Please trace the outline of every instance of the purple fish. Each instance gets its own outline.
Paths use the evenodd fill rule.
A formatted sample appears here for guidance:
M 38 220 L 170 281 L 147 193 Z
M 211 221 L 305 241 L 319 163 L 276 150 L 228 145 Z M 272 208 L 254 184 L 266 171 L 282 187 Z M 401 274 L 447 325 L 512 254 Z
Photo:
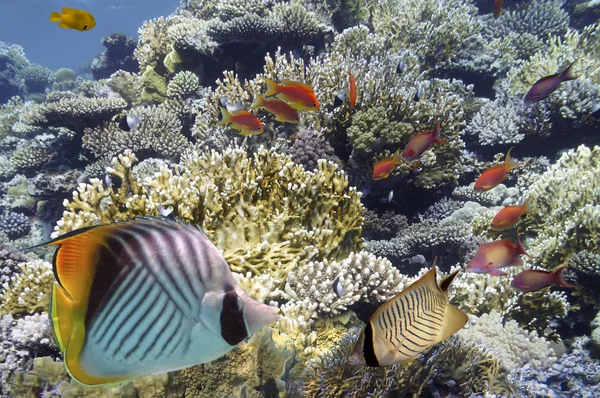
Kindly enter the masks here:
M 561 73 L 548 76 L 542 78 L 535 83 L 528 92 L 525 97 L 525 103 L 534 103 L 544 99 L 557 89 L 560 84 L 565 81 L 577 79 L 580 76 L 574 76 L 572 72 L 572 67 L 576 61 L 574 61 Z
M 511 283 L 513 288 L 522 292 L 530 292 L 539 290 L 552 285 L 556 285 L 568 288 L 573 288 L 573 286 L 569 284 L 564 280 L 563 276 L 564 270 L 568 267 L 564 266 L 555 271 L 533 270 L 530 269 L 523 271 L 516 276 Z

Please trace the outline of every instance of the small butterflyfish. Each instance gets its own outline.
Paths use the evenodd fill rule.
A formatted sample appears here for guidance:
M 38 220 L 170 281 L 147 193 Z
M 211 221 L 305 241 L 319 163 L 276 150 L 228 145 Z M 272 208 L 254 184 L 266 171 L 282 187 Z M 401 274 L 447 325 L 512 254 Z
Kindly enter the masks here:
M 220 106 L 220 120 L 217 126 L 227 125 L 231 128 L 238 130 L 241 135 L 247 136 L 260 134 L 264 132 L 263 126 L 259 119 L 253 114 L 245 110 L 228 111 L 225 107 Z
M 404 60 L 400 60 L 398 63 L 396 70 L 398 74 L 402 74 L 406 71 L 407 67 L 407 65 L 405 61 Z
M 423 86 L 419 86 L 419 87 L 416 92 L 413 99 L 414 99 L 415 102 L 419 102 L 423 96 L 424 92 L 424 90 Z
M 564 279 L 564 272 L 568 266 L 564 266 L 554 271 L 538 270 L 533 270 L 531 269 L 523 271 L 514 277 L 511 283 L 513 288 L 522 292 L 531 292 L 540 290 L 549 286 L 556 285 L 567 288 L 571 288 L 575 287 L 567 283 Z
M 480 244 L 476 253 L 469 261 L 467 267 L 467 271 L 478 273 L 487 273 L 493 276 L 503 276 L 507 274 L 500 269 L 506 267 L 518 267 L 524 265 L 520 255 L 530 256 L 523 247 L 517 232 L 518 245 L 514 245 L 510 240 L 499 240 Z
M 265 98 L 257 94 L 251 106 L 251 109 L 263 108 L 275 116 L 275 120 L 282 122 L 293 123 L 299 123 L 299 117 L 298 112 L 287 104 L 286 102 L 276 98 Z
M 349 72 L 348 70 L 349 81 L 348 94 L 349 101 L 351 106 L 354 107 L 356 104 L 357 96 L 357 92 L 356 83 L 353 75 L 350 70 Z
M 503 0 L 494 0 L 494 10 L 493 14 L 494 18 L 498 18 L 502 13 Z
M 525 97 L 525 103 L 534 103 L 543 100 L 558 88 L 561 83 L 579 78 L 579 76 L 575 76 L 572 71 L 573 66 L 576 61 L 573 61 L 563 72 L 548 76 L 542 78 L 535 83 L 528 92 Z
M 333 108 L 337 108 L 341 106 L 345 101 L 347 97 L 347 93 L 346 90 L 341 90 L 335 95 L 334 99 Z
M 509 171 L 521 165 L 512 159 L 510 155 L 512 150 L 515 147 L 511 147 L 507 153 L 503 164 L 495 165 L 485 170 L 475 182 L 474 191 L 479 192 L 487 191 L 497 186 L 507 178 Z
M 491 229 L 499 231 L 505 230 L 510 228 L 514 226 L 519 222 L 521 218 L 526 216 L 534 211 L 530 204 L 529 200 L 525 200 L 521 205 L 515 205 L 507 206 L 500 210 L 494 217 L 491 223 Z
M 378 308 L 373 314 L 362 331 L 349 359 L 349 364 L 376 367 L 388 366 L 407 362 L 415 358 L 422 352 L 436 344 L 443 341 L 461 329 L 466 323 L 468 319 L 467 315 L 449 303 L 448 288 L 459 272 L 457 271 L 443 278 L 438 285 L 435 261 L 432 268 L 418 280 Z
M 263 78 L 267 86 L 265 97 L 276 96 L 285 101 L 293 108 L 299 110 L 310 110 L 315 111 L 320 109 L 320 105 L 318 100 L 316 97 L 312 87 L 308 84 L 296 81 L 284 80 L 279 84 L 267 78 Z
M 336 295 L 338 298 L 342 298 L 342 297 L 344 293 L 344 289 L 341 282 L 339 277 L 335 279 L 332 285 L 333 290 Z
M 402 152 L 402 159 L 407 162 L 412 160 L 420 156 L 431 146 L 436 143 L 441 143 L 444 141 L 440 137 L 440 128 L 441 120 L 439 120 L 432 131 L 425 131 L 418 133 L 412 137 Z
M 375 163 L 374 166 L 372 176 L 373 180 L 378 180 L 383 179 L 389 177 L 396 167 L 399 164 L 403 163 L 400 152 L 398 148 L 392 157 L 382 159 Z
M 118 126 L 121 130 L 128 131 L 134 130 L 138 125 L 140 121 L 139 117 L 131 115 L 132 114 L 127 114 L 119 119 Z
M 58 246 L 53 261 L 54 282 L 51 294 L 50 317 L 54 339 L 63 356 L 67 373 L 80 383 L 90 386 L 120 384 L 144 375 L 158 374 L 209 362 L 224 355 L 261 328 L 279 319 L 278 309 L 250 298 L 236 282 L 225 259 L 201 229 L 175 219 L 145 217 L 127 221 L 79 229 L 38 246 Z
M 61 13 L 54 11 L 51 14 L 49 18 L 51 22 L 59 22 L 57 27 L 68 29 L 72 29 L 80 31 L 86 31 L 95 27 L 96 23 L 94 18 L 88 11 L 63 7 Z

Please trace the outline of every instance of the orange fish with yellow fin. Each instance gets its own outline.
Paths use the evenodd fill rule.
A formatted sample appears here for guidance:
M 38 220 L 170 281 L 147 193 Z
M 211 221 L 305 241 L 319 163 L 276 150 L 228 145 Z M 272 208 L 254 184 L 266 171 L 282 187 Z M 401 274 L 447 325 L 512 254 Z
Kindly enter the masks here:
M 509 171 L 521 165 L 512 159 L 510 155 L 513 148 L 512 146 L 507 153 L 504 163 L 493 166 L 485 170 L 475 182 L 474 191 L 477 192 L 482 192 L 487 191 L 497 186 L 507 178 Z
M 312 87 L 308 84 L 296 81 L 284 80 L 279 84 L 267 78 L 263 78 L 267 86 L 265 94 L 266 97 L 273 96 L 277 96 L 288 103 L 293 108 L 297 110 L 310 110 L 315 111 L 320 109 L 320 105 Z
M 491 223 L 491 228 L 494 230 L 500 231 L 508 229 L 512 227 L 518 223 L 522 217 L 526 216 L 534 211 L 530 204 L 529 200 L 525 200 L 521 205 L 506 206 L 497 213 L 494 217 Z
M 260 134 L 264 132 L 263 126 L 259 119 L 253 113 L 243 110 L 238 110 L 230 112 L 224 107 L 220 106 L 220 120 L 217 126 L 228 125 L 232 128 L 239 131 L 241 135 L 247 136 Z
M 384 179 L 390 176 L 392 172 L 393 172 L 397 165 L 403 163 L 400 153 L 400 149 L 398 148 L 392 157 L 382 159 L 375 163 L 373 169 L 372 176 L 373 180 L 377 180 Z

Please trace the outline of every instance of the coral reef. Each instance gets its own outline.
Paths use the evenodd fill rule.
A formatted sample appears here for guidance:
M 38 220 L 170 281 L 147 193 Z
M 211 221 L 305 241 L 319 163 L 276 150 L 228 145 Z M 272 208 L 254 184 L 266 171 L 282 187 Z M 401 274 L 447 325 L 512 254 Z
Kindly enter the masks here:
M 103 52 L 92 60 L 91 67 L 92 74 L 96 80 L 107 78 L 114 73 L 118 71 L 131 72 L 135 73 L 139 71 L 139 67 L 138 63 L 133 56 L 137 43 L 135 39 L 128 37 L 121 33 L 114 33 L 103 38 L 101 42 L 106 48 Z
M 10 239 L 14 239 L 19 238 L 28 234 L 30 230 L 29 218 L 23 214 L 19 213 L 7 212 L 0 216 L 0 230 L 6 234 Z

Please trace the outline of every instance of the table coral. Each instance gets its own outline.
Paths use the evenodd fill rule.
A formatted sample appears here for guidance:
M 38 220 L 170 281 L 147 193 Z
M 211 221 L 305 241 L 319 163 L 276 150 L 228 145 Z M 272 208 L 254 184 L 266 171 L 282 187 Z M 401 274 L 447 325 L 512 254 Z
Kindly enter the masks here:
M 73 200 L 65 202 L 66 212 L 56 227 L 55 236 L 79 227 L 125 219 L 140 215 L 158 215 L 158 206 L 173 209 L 173 215 L 200 225 L 215 244 L 222 249 L 225 257 L 233 271 L 260 274 L 266 270 L 282 281 L 289 271 L 311 260 L 334 259 L 357 249 L 361 244 L 360 234 L 362 222 L 360 196 L 354 188 L 348 188 L 347 176 L 331 163 L 320 160 L 316 172 L 307 172 L 288 157 L 262 147 L 251 157 L 239 149 L 229 149 L 222 153 L 206 153 L 190 152 L 183 156 L 180 164 L 165 168 L 151 178 L 140 180 L 130 171 L 136 157 L 129 153 L 114 160 L 114 166 L 108 171 L 122 182 L 120 188 L 106 187 L 98 179 L 80 186 L 73 196 Z

